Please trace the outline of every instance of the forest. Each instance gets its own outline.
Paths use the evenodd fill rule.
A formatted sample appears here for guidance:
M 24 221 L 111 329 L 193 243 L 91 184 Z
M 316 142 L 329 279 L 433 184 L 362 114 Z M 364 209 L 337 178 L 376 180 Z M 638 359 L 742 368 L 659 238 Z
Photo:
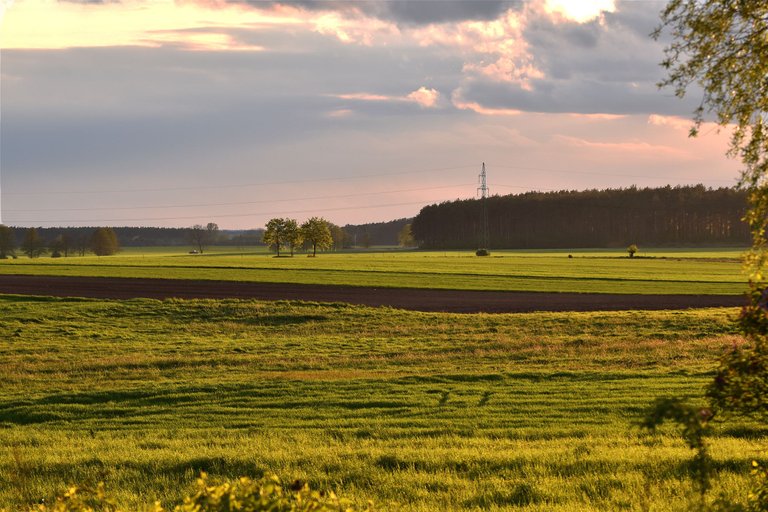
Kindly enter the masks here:
M 742 221 L 746 208 L 746 192 L 733 188 L 710 188 L 697 185 L 659 188 L 631 188 L 578 191 L 530 192 L 486 198 L 489 239 L 489 248 L 506 249 L 602 247 L 619 247 L 635 244 L 651 246 L 749 245 L 749 227 Z M 412 222 L 412 234 L 421 247 L 428 249 L 468 249 L 482 247 L 483 217 L 483 199 L 468 199 L 425 206 Z

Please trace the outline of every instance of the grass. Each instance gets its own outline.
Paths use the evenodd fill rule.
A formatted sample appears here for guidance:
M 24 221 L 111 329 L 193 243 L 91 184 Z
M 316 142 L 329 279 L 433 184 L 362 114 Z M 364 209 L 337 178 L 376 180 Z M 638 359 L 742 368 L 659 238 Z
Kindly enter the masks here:
M 426 510 L 638 510 L 682 510 L 692 491 L 688 449 L 670 430 L 651 437 L 633 425 L 656 396 L 700 397 L 720 350 L 740 340 L 732 324 L 736 310 L 718 309 L 662 312 L 546 313 L 511 315 L 454 315 L 295 302 L 145 300 L 105 301 L 0 296 L 0 408 L 0 508 L 48 499 L 71 483 L 105 482 L 122 504 L 135 508 L 158 499 L 170 506 L 191 489 L 195 475 L 206 470 L 216 479 L 273 472 L 290 481 L 297 477 L 363 504 L 369 497 L 384 509 Z M 745 496 L 749 463 L 765 443 L 766 426 L 722 424 L 712 447 L 719 473 L 715 491 Z
M 390 251 L 357 253 L 326 253 L 317 258 L 307 258 L 303 253 L 291 258 L 275 258 L 261 250 L 234 252 L 228 247 L 201 255 L 190 255 L 180 249 L 134 248 L 116 256 L 104 257 L 89 256 L 61 259 L 43 258 L 0 261 L 0 274 L 20 274 L 197 279 L 348 285 L 354 286 L 561 292 L 673 294 L 742 294 L 746 283 L 738 258 L 740 251 L 734 248 L 695 250 L 676 249 L 640 252 L 641 257 L 630 259 L 621 250 L 542 251 L 495 251 L 490 258 L 478 258 L 469 252 Z

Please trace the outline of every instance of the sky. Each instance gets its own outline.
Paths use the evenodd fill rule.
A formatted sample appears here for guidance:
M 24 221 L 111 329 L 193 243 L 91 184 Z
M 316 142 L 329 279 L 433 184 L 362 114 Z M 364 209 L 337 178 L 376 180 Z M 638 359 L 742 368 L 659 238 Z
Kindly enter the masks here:
M 317 215 L 342 226 L 414 216 L 427 204 L 476 197 L 481 165 L 486 165 L 490 194 L 502 195 L 536 191 L 702 184 L 713 188 L 737 184 L 739 162 L 726 158 L 727 132 L 707 123 L 698 138 L 689 139 L 690 119 L 702 96 L 694 89 L 682 99 L 656 85 L 662 78 L 663 41 L 650 38 L 665 2 L 651 0 L 272 0 L 0 0 L 0 221 L 11 226 L 150 226 L 183 227 L 215 221 L 222 229 L 259 229 L 272 217 L 310 218 Z

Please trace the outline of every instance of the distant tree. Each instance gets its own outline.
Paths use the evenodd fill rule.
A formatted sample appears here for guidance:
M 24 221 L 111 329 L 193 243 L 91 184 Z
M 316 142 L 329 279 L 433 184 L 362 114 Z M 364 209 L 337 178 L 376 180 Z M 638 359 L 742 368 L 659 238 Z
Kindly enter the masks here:
M 23 252 L 30 258 L 36 258 L 46 253 L 47 251 L 45 244 L 42 238 L 39 234 L 36 228 L 30 228 L 26 231 L 21 247 Z
M 75 236 L 73 245 L 75 250 L 79 256 L 85 256 L 89 249 L 90 241 L 90 236 L 85 232 L 80 232 Z
M 315 257 L 318 248 L 322 250 L 332 247 L 333 241 L 328 221 L 322 218 L 312 217 L 302 224 L 301 229 L 305 241 L 312 246 L 313 254 Z
M 263 237 L 263 241 L 267 246 L 276 251 L 278 258 L 280 255 L 280 251 L 282 248 L 290 245 L 291 230 L 289 226 L 296 221 L 292 219 L 282 218 L 273 218 L 268 221 Z
M 293 258 L 296 248 L 300 247 L 303 242 L 303 232 L 295 219 L 289 219 L 284 219 L 284 231 L 285 243 L 289 248 L 291 257 Z
M 212 222 L 204 226 L 197 224 L 190 228 L 189 238 L 193 245 L 197 247 L 198 251 L 202 254 L 207 246 L 215 243 L 219 236 L 219 228 L 217 224 Z
M 16 241 L 13 229 L 4 225 L 0 225 L 0 259 L 6 259 L 10 256 L 14 256 L 15 254 Z
M 62 256 L 67 257 L 71 249 L 71 237 L 66 233 L 62 233 L 53 239 L 49 247 L 50 248 L 52 257 L 60 257 Z
M 343 228 L 339 226 L 329 222 L 328 224 L 331 235 L 333 241 L 332 248 L 335 250 L 339 250 L 344 248 L 348 242 L 349 235 L 347 233 Z
M 119 248 L 117 237 L 113 229 L 106 227 L 102 227 L 95 230 L 91 236 L 90 241 L 90 248 L 92 252 L 98 256 L 105 256 L 112 255 L 118 252 Z
M 633 258 L 635 254 L 638 250 L 638 248 L 636 244 L 632 244 L 628 246 L 627 251 L 629 255 L 630 258 Z
M 401 247 L 414 247 L 416 244 L 412 232 L 411 223 L 404 225 L 398 235 L 398 242 Z
M 365 248 L 370 248 L 371 244 L 371 236 L 370 234 L 367 230 L 363 232 L 361 239 L 361 245 Z

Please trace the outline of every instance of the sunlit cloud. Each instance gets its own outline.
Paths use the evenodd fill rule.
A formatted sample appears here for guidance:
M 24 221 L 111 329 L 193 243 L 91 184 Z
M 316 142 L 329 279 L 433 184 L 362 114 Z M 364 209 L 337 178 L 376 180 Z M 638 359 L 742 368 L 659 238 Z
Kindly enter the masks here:
M 655 144 L 640 140 L 636 140 L 617 142 L 594 141 L 572 136 L 559 135 L 555 138 L 561 143 L 574 147 L 592 150 L 639 154 L 644 154 L 648 156 L 657 156 L 664 153 L 667 157 L 675 157 L 683 159 L 689 159 L 693 157 L 687 152 L 679 148 L 670 146 Z
M 598 18 L 605 12 L 615 12 L 616 8 L 615 4 L 615 0 L 545 0 L 543 6 L 545 11 L 554 17 L 554 21 L 574 21 L 580 23 L 586 23 Z
M 434 89 L 421 86 L 418 90 L 409 93 L 405 98 L 416 103 L 425 108 L 431 108 L 436 106 L 440 96 L 440 93 Z
M 346 13 L 330 11 L 318 13 L 303 12 L 303 14 L 312 26 L 314 31 L 321 34 L 332 36 L 344 43 L 357 44 L 370 46 L 384 38 L 399 35 L 399 30 L 395 24 L 377 19 L 360 15 L 352 18 Z
M 326 113 L 326 116 L 330 118 L 344 118 L 352 116 L 354 113 L 354 111 L 350 109 L 338 109 Z
M 515 109 L 495 108 L 486 107 L 476 102 L 465 101 L 462 97 L 461 90 L 457 88 L 452 95 L 452 103 L 455 108 L 462 110 L 469 110 L 482 115 L 493 116 L 518 116 L 523 112 Z
M 192 3 L 152 2 L 134 2 L 95 4 L 85 3 L 59 2 L 52 0 L 26 0 L 15 3 L 7 12 L 0 33 L 0 45 L 5 49 L 60 49 L 78 47 L 142 46 L 153 47 L 168 43 L 183 45 L 196 50 L 206 47 L 215 50 L 243 50 L 249 47 L 222 33 L 224 28 L 247 28 L 252 30 L 259 27 L 294 25 L 305 23 L 302 19 L 295 17 L 293 10 L 212 9 Z
M 585 120 L 590 121 L 614 121 L 624 119 L 628 116 L 620 114 L 596 113 L 570 113 L 569 116 L 573 118 Z
M 392 95 L 385 95 L 369 93 L 349 93 L 333 95 L 333 97 L 346 100 L 366 102 L 408 102 L 417 104 L 423 108 L 436 108 L 441 94 L 435 89 L 423 86 L 418 89 L 402 96 Z
M 431 46 L 436 45 L 453 47 L 461 53 L 466 61 L 463 67 L 463 72 L 470 75 L 479 75 L 494 81 L 514 83 L 527 90 L 531 89 L 531 80 L 543 78 L 545 74 L 536 67 L 524 35 L 527 11 L 517 11 L 510 9 L 496 20 L 483 22 L 473 21 L 451 24 L 433 25 L 415 30 L 411 36 L 422 46 Z
M 691 120 L 676 116 L 668 116 L 653 114 L 648 116 L 648 124 L 656 126 L 667 126 L 677 130 L 685 131 L 689 131 L 693 125 Z
M 156 47 L 168 44 L 177 45 L 182 48 L 189 51 L 263 51 L 266 49 L 262 46 L 246 44 L 238 41 L 229 34 L 212 32 L 207 32 L 187 33 L 176 31 L 164 31 L 151 34 L 145 41 L 147 45 Z

